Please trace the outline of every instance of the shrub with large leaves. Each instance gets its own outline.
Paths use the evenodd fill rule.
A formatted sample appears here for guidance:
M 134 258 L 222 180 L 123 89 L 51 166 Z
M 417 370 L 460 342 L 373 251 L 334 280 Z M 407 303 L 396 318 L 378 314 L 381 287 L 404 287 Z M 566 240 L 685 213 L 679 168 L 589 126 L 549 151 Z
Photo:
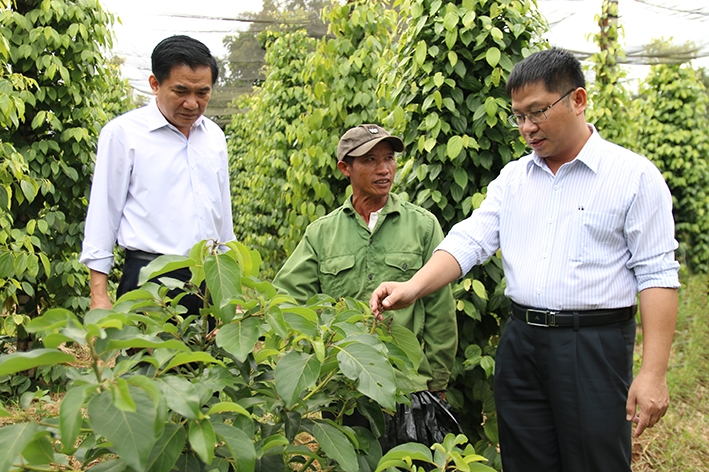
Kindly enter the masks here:
M 260 261 L 258 253 L 232 241 L 226 253 L 215 253 L 216 244 L 205 241 L 195 246 L 189 256 L 161 256 L 142 272 L 142 281 L 188 266 L 192 272 L 191 289 L 206 301 L 201 316 L 184 316 L 184 309 L 166 296 L 168 288 L 151 282 L 119 299 L 112 310 L 93 309 L 81 320 L 66 309 L 55 308 L 32 320 L 26 329 L 38 335 L 44 345 L 29 352 L 0 355 L 0 376 L 44 365 L 67 364 L 68 389 L 59 406 L 58 417 L 38 407 L 39 422 L 19 410 L 13 424 L 0 429 L 0 472 L 22 467 L 58 470 L 72 458 L 96 471 L 113 471 L 226 470 L 278 472 L 300 467 L 305 471 L 316 460 L 323 470 L 374 471 L 381 457 L 380 445 L 369 430 L 342 426 L 343 415 L 355 408 L 373 421 L 375 435 L 384 431 L 384 410 L 392 411 L 411 389 L 408 380 L 414 374 L 423 354 L 415 335 L 405 328 L 379 323 L 360 302 L 317 296 L 301 307 L 289 296 L 278 294 L 272 285 L 255 277 Z M 484 460 L 470 448 L 457 448 L 466 438 L 450 438 L 425 460 L 435 463 L 470 462 Z M 218 320 L 217 328 L 211 332 L 206 317 L 213 316 Z M 404 453 L 388 457 L 405 464 Z M 164 276 L 161 280 L 170 287 L 177 282 Z M 197 289 L 204 280 L 204 292 Z M 41 392 L 32 399 L 40 402 Z

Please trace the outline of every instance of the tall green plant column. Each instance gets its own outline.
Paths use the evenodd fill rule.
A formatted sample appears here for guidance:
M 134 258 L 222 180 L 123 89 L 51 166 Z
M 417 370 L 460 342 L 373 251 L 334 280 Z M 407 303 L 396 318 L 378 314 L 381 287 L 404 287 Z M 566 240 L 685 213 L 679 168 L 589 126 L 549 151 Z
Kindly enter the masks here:
M 517 131 L 507 125 L 510 103 L 504 89 L 505 82 L 515 63 L 545 45 L 540 38 L 545 26 L 533 1 L 478 1 L 405 0 L 396 3 L 402 12 L 408 12 L 395 59 L 386 75 L 385 87 L 391 90 L 394 105 L 385 123 L 402 132 L 411 161 L 403 168 L 408 177 L 405 186 L 413 201 L 432 211 L 438 218 L 446 233 L 457 222 L 465 218 L 482 200 L 486 185 L 496 177 L 503 166 L 526 151 Z M 477 441 L 476 450 L 486 449 L 485 455 L 499 468 L 497 428 L 492 387 L 495 348 L 502 324 L 506 318 L 508 303 L 503 294 L 505 284 L 499 256 L 475 268 L 454 287 L 458 310 L 459 350 L 447 396 L 471 442 Z
M 288 255 L 294 250 L 308 224 L 341 204 L 344 200 L 348 183 L 336 167 L 336 149 L 339 138 L 349 128 L 364 123 L 378 122 L 380 103 L 377 93 L 381 68 L 390 61 L 397 14 L 384 0 L 361 0 L 346 3 L 334 2 L 322 15 L 329 24 L 329 34 L 319 42 L 303 73 L 303 83 L 308 84 L 306 99 L 308 103 L 306 112 L 288 128 L 287 137 L 298 145 L 290 157 L 290 165 L 287 172 L 288 184 L 286 198 L 288 209 L 287 227 L 289 231 L 283 243 Z
M 246 97 L 240 99 L 236 107 L 248 109 L 244 114 L 235 114 L 227 129 L 232 191 L 232 205 L 236 222 L 235 233 L 238 240 L 259 251 L 263 258 L 263 277 L 271 279 L 284 261 L 286 254 L 281 240 L 288 232 L 287 225 L 282 224 L 286 217 L 285 188 L 290 153 L 294 151 L 295 144 L 286 134 L 289 124 L 298 119 L 309 103 L 301 73 L 309 54 L 313 50 L 315 40 L 308 37 L 305 29 L 290 33 L 263 32 L 261 36 L 267 50 L 265 58 L 266 76 L 262 86 Z
M 8 248 L 0 254 L 0 275 L 18 282 L 2 286 L 2 298 L 9 313 L 16 310 L 32 315 L 51 305 L 61 305 L 71 308 L 86 308 L 87 270 L 76 260 L 81 242 L 96 139 L 100 128 L 110 115 L 127 109 L 128 85 L 119 76 L 117 65 L 108 63 L 105 57 L 111 46 L 111 16 L 103 10 L 97 0 L 23 0 L 4 3 L 0 15 L 0 34 L 8 44 L 5 67 L 32 80 L 33 86 L 13 95 L 24 103 L 25 120 L 0 128 L 0 141 L 12 145 L 24 158 L 28 166 L 27 175 L 36 182 L 36 188 L 15 194 L 10 216 L 14 227 L 6 243 Z
M 706 273 L 709 269 L 709 138 L 706 127 L 709 98 L 705 87 L 695 71 L 690 67 L 678 64 L 653 65 L 650 74 L 640 88 L 640 98 L 637 102 L 638 112 L 638 134 L 636 151 L 647 156 L 658 166 L 670 188 L 673 199 L 673 211 L 676 227 L 676 236 L 680 244 L 677 254 L 678 260 L 692 271 Z
M 618 0 L 604 0 L 601 14 L 596 16 L 596 20 L 599 26 L 599 32 L 594 35 L 594 41 L 599 45 L 599 52 L 595 53 L 590 57 L 595 75 L 595 80 L 589 86 L 589 106 L 586 112 L 587 120 L 595 125 L 600 134 L 608 140 L 625 147 L 630 147 L 634 141 L 635 123 L 630 114 L 630 95 L 622 81 L 627 74 L 618 64 L 625 56 L 619 41 L 623 31 L 622 27 L 618 22 Z

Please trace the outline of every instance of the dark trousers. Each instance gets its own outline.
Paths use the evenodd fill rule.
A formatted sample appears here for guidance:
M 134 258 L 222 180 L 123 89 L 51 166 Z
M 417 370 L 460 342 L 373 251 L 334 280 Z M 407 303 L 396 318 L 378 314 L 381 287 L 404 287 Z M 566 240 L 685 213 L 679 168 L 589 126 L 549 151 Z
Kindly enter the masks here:
M 149 260 L 131 257 L 127 252 L 122 275 L 117 290 L 117 298 L 130 291 L 138 288 L 139 275 L 142 268 L 149 264 Z M 184 306 L 187 310 L 187 315 L 199 315 L 204 303 L 202 299 L 195 295 L 186 295 L 180 301 L 180 305 Z M 184 282 L 189 281 L 191 277 L 191 271 L 187 268 L 172 271 L 160 277 L 168 277 L 180 280 Z M 173 289 L 167 293 L 172 299 L 180 293 L 180 289 Z M 211 325 L 214 320 L 210 318 L 210 328 L 214 328 Z M 157 283 L 157 280 L 151 280 Z
M 549 328 L 530 326 L 512 315 L 507 322 L 497 350 L 494 389 L 497 411 L 502 463 L 504 472 L 630 472 L 631 448 L 631 423 L 627 421 L 625 408 L 628 390 L 632 379 L 633 349 L 635 338 L 635 320 L 593 327 L 569 328 Z

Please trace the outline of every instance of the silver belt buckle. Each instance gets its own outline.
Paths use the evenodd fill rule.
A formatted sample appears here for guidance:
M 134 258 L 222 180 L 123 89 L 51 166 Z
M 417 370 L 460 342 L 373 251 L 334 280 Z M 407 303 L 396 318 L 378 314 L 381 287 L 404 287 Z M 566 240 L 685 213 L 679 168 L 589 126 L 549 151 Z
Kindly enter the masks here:
M 556 327 L 555 318 L 557 312 L 545 310 L 527 309 L 525 312 L 525 320 L 527 324 L 531 326 L 546 327 Z

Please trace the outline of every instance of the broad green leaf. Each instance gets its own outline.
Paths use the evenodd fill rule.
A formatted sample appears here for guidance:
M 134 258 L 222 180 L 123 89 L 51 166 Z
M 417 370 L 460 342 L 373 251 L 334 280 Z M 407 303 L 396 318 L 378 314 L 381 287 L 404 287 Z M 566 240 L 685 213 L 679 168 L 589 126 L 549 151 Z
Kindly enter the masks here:
M 12 374 L 40 366 L 61 364 L 76 361 L 73 355 L 65 353 L 57 349 L 37 349 L 27 352 L 17 352 L 7 355 L 0 355 L 0 376 Z
M 152 400 L 142 389 L 130 386 L 130 394 L 136 405 L 136 412 L 118 410 L 112 403 L 110 392 L 105 391 L 91 400 L 88 406 L 88 415 L 91 426 L 96 433 L 106 437 L 113 445 L 120 458 L 135 470 L 145 470 L 149 455 L 156 441 L 154 424 L 156 413 L 156 408 Z
M 451 159 L 455 159 L 459 155 L 463 148 L 463 139 L 459 136 L 456 135 L 451 137 L 448 141 L 447 146 L 447 156 Z
M 165 341 L 153 336 L 141 334 L 136 334 L 138 335 L 127 336 L 120 339 L 111 339 L 106 344 L 106 349 L 109 350 L 125 349 L 130 348 L 147 348 L 158 349 L 156 348 L 171 349 L 181 351 L 189 351 L 190 349 L 180 341 L 174 339 Z
M 110 385 L 110 389 L 113 405 L 117 408 L 123 411 L 134 412 L 136 411 L 136 406 L 129 392 L 129 386 L 127 382 L 124 378 L 117 378 L 114 383 Z
M 482 299 L 487 300 L 488 298 L 486 290 L 484 284 L 480 281 L 476 279 L 472 281 L 472 285 L 473 291 L 476 295 Z
M 79 325 L 78 319 L 73 312 L 63 308 L 53 308 L 48 310 L 42 315 L 31 320 L 26 326 L 26 330 L 33 333 L 41 331 L 51 331 L 59 328 L 64 327 L 72 321 Z
M 383 456 L 380 461 L 375 472 L 382 472 L 391 467 L 402 467 L 407 468 L 405 459 L 413 460 L 417 460 L 425 462 L 432 462 L 432 457 L 431 450 L 423 444 L 410 442 L 394 447 Z
M 0 252 L 0 278 L 5 279 L 11 277 L 14 273 L 14 257 L 12 253 L 8 251 Z
M 179 424 L 170 423 L 166 424 L 162 435 L 155 444 L 148 458 L 147 469 L 148 472 L 170 472 L 177 461 L 185 445 L 187 434 L 184 427 Z
M 414 58 L 417 64 L 421 65 L 425 62 L 427 53 L 427 45 L 425 41 L 421 40 L 417 44 L 414 55 Z
M 168 407 L 172 410 L 189 419 L 197 419 L 201 417 L 200 406 L 200 399 L 197 387 L 183 377 L 171 376 L 167 376 L 156 380 L 157 384 L 162 391 L 167 403 Z
M 158 277 L 172 271 L 188 267 L 197 263 L 195 261 L 187 256 L 171 255 L 162 255 L 157 258 L 141 269 L 138 283 L 141 286 L 145 284 L 148 280 Z
M 122 472 L 128 469 L 128 465 L 123 461 L 119 459 L 114 459 L 103 462 L 94 465 L 90 468 L 91 472 Z
M 424 355 L 419 341 L 414 334 L 408 329 L 399 325 L 393 324 L 390 328 L 390 333 L 392 337 L 392 343 L 399 347 L 408 357 L 411 361 L 415 369 L 419 367 Z
M 238 361 L 243 362 L 252 351 L 259 338 L 260 333 L 259 329 L 261 322 L 259 319 L 251 317 L 228 324 L 220 328 L 216 337 L 216 342 L 218 346 L 224 349 L 236 358 Z
M 228 411 L 238 413 L 245 416 L 250 418 L 251 414 L 242 406 L 236 403 L 230 402 L 220 402 L 220 403 L 213 404 L 206 415 L 210 415 L 224 412 Z
M 224 366 L 223 362 L 215 358 L 206 352 L 194 351 L 187 352 L 183 352 L 178 354 L 171 359 L 168 365 L 164 367 L 163 371 L 167 371 L 177 366 L 195 362 L 199 362 L 207 364 L 214 363 Z
M 10 471 L 14 462 L 29 443 L 34 439 L 35 433 L 39 430 L 39 426 L 35 423 L 20 423 L 0 428 L 0 472 L 6 472 Z
M 62 450 L 65 454 L 72 454 L 76 449 L 75 444 L 81 428 L 83 420 L 83 414 L 82 410 L 91 392 L 97 389 L 98 385 L 83 385 L 73 388 L 66 392 L 61 402 L 59 412 L 61 440 L 63 445 Z
M 359 468 L 354 447 L 345 434 L 332 425 L 326 423 L 316 422 L 313 426 L 312 433 L 319 445 L 328 457 L 334 459 L 345 472 L 358 472 Z
M 189 423 L 189 440 L 192 450 L 197 453 L 200 459 L 207 465 L 211 464 L 214 458 L 214 450 L 216 443 L 216 435 L 212 424 L 210 420 L 205 418 L 201 420 L 191 420 Z
M 236 261 L 223 253 L 218 255 L 210 255 L 206 257 L 204 263 L 206 283 L 213 300 L 214 305 L 219 308 L 224 307 L 231 299 L 241 296 L 241 271 Z
M 49 433 L 48 432 L 32 441 L 26 446 L 22 452 L 22 455 L 29 464 L 37 466 L 49 464 L 54 461 L 54 449 L 48 437 Z
M 356 381 L 357 389 L 362 393 L 376 401 L 385 408 L 395 409 L 395 395 L 396 385 L 394 371 L 386 358 L 372 346 L 360 343 L 347 344 L 338 354 L 337 358 L 343 374 L 349 378 Z
M 306 389 L 314 385 L 318 378 L 320 372 L 321 364 L 316 356 L 296 351 L 291 351 L 278 362 L 275 371 L 275 382 L 276 390 L 285 403 L 287 408 L 290 408 L 296 404 L 300 398 L 302 392 Z
M 496 67 L 500 60 L 501 54 L 500 50 L 496 47 L 492 47 L 487 50 L 486 55 L 486 60 L 491 67 Z
M 456 183 L 459 186 L 464 189 L 465 189 L 468 183 L 468 174 L 466 170 L 467 169 L 460 168 L 456 168 L 454 171 L 454 179 Z
M 239 429 L 233 426 L 222 423 L 213 424 L 214 430 L 219 439 L 224 441 L 226 446 L 232 454 L 237 459 L 237 470 L 240 472 L 253 472 L 255 469 L 255 465 L 257 454 L 252 439 Z

